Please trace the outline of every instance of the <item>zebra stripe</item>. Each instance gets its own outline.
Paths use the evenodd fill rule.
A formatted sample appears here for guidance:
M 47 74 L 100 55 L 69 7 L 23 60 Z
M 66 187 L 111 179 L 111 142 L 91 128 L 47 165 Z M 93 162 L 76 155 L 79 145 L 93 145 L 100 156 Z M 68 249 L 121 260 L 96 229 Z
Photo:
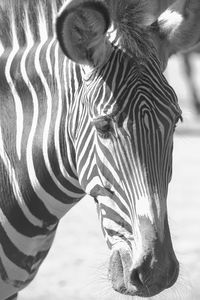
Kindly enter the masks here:
M 102 229 L 110 248 L 120 240 L 125 240 L 131 248 L 133 241 L 133 233 L 139 239 L 138 229 L 139 219 L 143 217 L 148 218 L 152 224 L 163 226 L 159 223 L 161 211 L 159 199 L 165 199 L 171 174 L 172 138 L 175 124 L 181 113 L 177 104 L 176 96 L 161 73 L 159 63 L 154 54 L 154 48 L 148 60 L 138 62 L 120 47 L 121 40 L 117 28 L 112 27 L 108 33 L 108 38 L 113 42 L 111 54 L 106 64 L 95 69 L 88 67 L 82 67 L 70 61 L 63 55 L 56 39 L 53 23 L 58 9 L 62 1 L 28 1 L 16 0 L 15 4 L 9 0 L 7 4 L 0 0 L 0 66 L 1 70 L 0 103 L 1 110 L 0 129 L 0 214 L 0 234 L 1 238 L 0 255 L 0 291 L 4 282 L 17 289 L 13 293 L 31 281 L 49 250 L 60 218 L 73 207 L 86 192 L 97 199 Z M 7 23 L 8 27 L 4 36 L 1 30 Z M 103 130 L 102 124 L 109 127 L 107 131 Z M 153 206 L 157 207 L 157 216 L 153 211 Z M 7 8 L 11 4 L 11 13 Z
M 16 133 L 17 131 L 16 142 L 16 148 L 19 160 L 20 158 L 21 160 L 21 144 L 23 128 L 23 110 L 21 101 L 19 96 L 16 90 L 15 85 L 12 79 L 11 74 L 11 67 L 13 60 L 15 56 L 18 52 L 20 48 L 19 49 L 19 45 L 15 29 L 14 22 L 14 17 L 12 14 L 11 20 L 12 28 L 11 26 L 13 40 L 12 41 L 13 47 L 7 60 L 6 66 L 5 69 L 5 73 L 6 79 L 10 87 L 14 100 L 15 104 L 16 116 L 16 124 L 17 128 Z
M 17 7 L 12 3 L 11 13 L 7 12 L 10 23 L 8 30 L 12 39 L 5 39 L 6 34 L 0 44 L 0 62 L 2 66 L 1 82 L 6 83 L 0 86 L 5 89 L 4 93 L 8 104 L 1 103 L 0 138 L 0 186 L 1 190 L 0 213 L 0 231 L 1 235 L 0 258 L 0 286 L 1 294 L 4 295 L 4 286 L 2 280 L 17 290 L 27 285 L 33 278 L 43 260 L 46 256 L 53 241 L 58 221 L 84 194 L 78 182 L 75 157 L 72 151 L 73 146 L 68 130 L 70 111 L 69 106 L 80 86 L 80 73 L 75 66 L 64 57 L 59 48 L 52 25 L 47 22 L 47 11 L 45 5 L 48 4 L 48 10 L 52 15 L 49 19 L 55 19 L 57 9 L 54 4 L 47 3 L 37 5 L 35 11 L 31 16 L 29 12 L 30 4 L 24 4 L 20 10 L 23 28 L 19 29 L 15 15 Z M 8 115 L 8 105 L 12 118 L 12 125 L 10 126 Z M 37 25 L 33 24 L 32 18 L 37 18 Z M 24 32 L 24 39 L 19 34 L 19 30 Z M 9 42 L 12 47 L 7 48 Z M 10 200 L 5 203 L 4 198 Z M 65 93 L 67 97 L 63 97 Z
M 18 182 L 16 176 L 15 171 L 4 149 L 2 134 L 2 131 L 0 127 L 0 156 L 5 166 L 7 173 L 9 177 L 9 181 L 12 182 L 13 190 L 14 194 L 20 208 L 29 221 L 36 226 L 42 227 L 42 223 L 41 220 L 37 219 L 28 209 L 26 205 L 20 190 Z
M 171 175 L 171 158 L 173 133 L 175 124 L 181 113 L 174 92 L 161 73 L 158 60 L 153 54 L 147 64 L 138 67 L 135 63 L 130 63 L 131 58 L 123 59 L 127 56 L 115 47 L 108 64 L 85 79 L 86 98 L 85 103 L 92 101 L 89 108 L 91 120 L 95 125 L 107 119 L 112 120 L 112 133 L 106 137 L 99 136 L 90 125 L 83 109 L 81 123 L 77 129 L 78 135 L 74 141 L 78 159 L 77 168 L 81 184 L 87 192 L 93 194 L 98 190 L 98 186 L 110 187 L 115 197 L 107 197 L 96 194 L 99 204 L 101 215 L 102 228 L 108 243 L 111 247 L 116 241 L 117 232 L 123 232 L 126 240 L 133 234 L 133 230 L 136 230 L 138 217 L 145 217 L 159 226 L 159 216 L 162 212 L 160 206 L 160 199 L 166 199 L 168 186 Z M 151 207 L 153 202 L 157 207 L 157 217 Z M 114 207 L 115 215 L 110 209 Z M 118 125 L 123 123 L 123 129 Z M 147 167 L 147 172 L 144 168 L 143 164 Z M 73 118 L 77 119 L 75 112 Z

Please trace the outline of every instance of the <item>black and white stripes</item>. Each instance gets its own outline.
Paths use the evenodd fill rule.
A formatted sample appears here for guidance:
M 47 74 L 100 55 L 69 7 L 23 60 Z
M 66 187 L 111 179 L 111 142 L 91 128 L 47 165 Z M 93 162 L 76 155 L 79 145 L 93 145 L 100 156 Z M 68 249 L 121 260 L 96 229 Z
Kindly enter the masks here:
M 97 198 L 102 214 L 102 226 L 107 237 L 107 241 L 110 246 L 114 244 L 113 235 L 118 239 L 119 232 L 127 237 L 132 235 L 138 219 L 143 216 L 148 218 L 158 228 L 159 233 L 163 235 L 164 217 L 166 210 L 166 200 L 169 182 L 171 178 L 173 139 L 175 125 L 181 114 L 174 92 L 160 72 L 159 63 L 153 53 L 146 65 L 139 65 L 129 56 L 114 46 L 109 62 L 102 68 L 94 70 L 84 83 L 85 93 L 84 101 L 86 108 L 82 108 L 81 123 L 77 126 L 78 137 L 74 140 L 77 157 L 77 168 L 82 188 Z M 106 195 L 108 190 L 112 192 L 111 196 Z M 76 120 L 76 112 L 72 117 Z M 87 135 L 87 140 L 83 138 Z
M 7 298 L 28 284 L 34 277 L 41 263 L 47 254 L 52 243 L 59 220 L 63 217 L 86 192 L 98 200 L 103 232 L 110 248 L 120 239 L 127 241 L 131 247 L 130 237 L 136 232 L 140 216 L 147 218 L 157 227 L 163 226 L 163 220 L 160 216 L 166 213 L 165 204 L 168 185 L 171 176 L 172 144 L 174 127 L 180 113 L 174 93 L 162 75 L 153 48 L 148 60 L 139 61 L 119 47 L 120 39 L 115 39 L 116 46 L 111 46 L 108 59 L 104 65 L 97 68 L 81 66 L 70 61 L 61 51 L 54 29 L 54 21 L 62 1 L 38 0 L 14 0 L 4 1 L 0 0 L 0 175 L 0 299 Z M 109 37 L 116 32 L 110 28 Z
M 57 10 L 55 2 L 45 1 L 0 1 L 1 22 L 0 59 L 1 70 L 0 81 L 0 188 L 0 228 L 1 234 L 0 245 L 0 300 L 10 294 L 11 286 L 18 290 L 30 282 L 35 275 L 42 261 L 48 252 L 54 237 L 58 221 L 84 194 L 78 182 L 76 171 L 76 162 L 72 143 L 69 136 L 68 123 L 70 111 L 69 106 L 80 86 L 80 77 L 73 64 L 66 59 L 59 48 L 53 28 Z M 9 20 L 7 29 L 5 20 Z M 4 281 L 8 286 L 4 287 Z

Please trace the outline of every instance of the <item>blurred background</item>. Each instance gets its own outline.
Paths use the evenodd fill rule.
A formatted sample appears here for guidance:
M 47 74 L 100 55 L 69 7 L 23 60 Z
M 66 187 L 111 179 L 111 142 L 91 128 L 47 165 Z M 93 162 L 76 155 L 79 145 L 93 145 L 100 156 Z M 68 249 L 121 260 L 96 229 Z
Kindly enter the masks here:
M 171 230 L 175 249 L 181 265 L 181 272 L 177 284 L 171 289 L 151 299 L 160 300 L 200 300 L 200 294 L 200 180 L 200 55 L 198 51 L 185 55 L 180 55 L 171 59 L 166 72 L 166 76 L 178 95 L 180 105 L 183 111 L 184 122 L 178 126 L 175 136 L 174 150 L 173 178 L 170 186 L 168 200 L 168 207 Z M 97 216 L 94 202 L 90 197 L 85 198 L 65 216 L 61 222 L 52 248 L 47 258 L 41 267 L 36 278 L 20 295 L 19 300 L 133 300 L 138 298 L 124 297 L 112 292 L 106 278 L 106 272 L 109 254 L 103 238 Z

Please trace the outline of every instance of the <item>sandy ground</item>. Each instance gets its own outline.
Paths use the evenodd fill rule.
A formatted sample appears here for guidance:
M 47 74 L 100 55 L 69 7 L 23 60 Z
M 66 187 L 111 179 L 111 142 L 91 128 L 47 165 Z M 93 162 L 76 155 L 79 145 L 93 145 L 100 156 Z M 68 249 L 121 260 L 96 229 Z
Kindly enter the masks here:
M 101 232 L 93 200 L 89 197 L 84 199 L 64 217 L 60 224 L 54 244 L 46 260 L 42 266 L 36 278 L 31 285 L 20 294 L 19 300 L 132 300 L 137 298 L 122 297 L 112 292 L 106 280 L 106 269 L 108 257 L 108 251 Z M 177 134 L 175 138 L 173 179 L 170 185 L 168 200 L 170 224 L 175 249 L 178 257 L 181 263 L 181 273 L 177 284 L 171 289 L 151 299 L 166 300 L 200 300 L 200 286 L 199 282 L 200 276 L 200 126 L 194 135 L 183 134 L 184 132 L 180 131 L 182 134 Z M 180 100 L 180 104 L 184 106 L 185 125 L 190 124 L 194 121 L 192 108 L 187 100 L 190 96 L 186 89 L 187 87 L 181 72 L 181 62 L 179 58 L 172 61 L 168 73 L 171 82 L 175 87 Z M 197 118 L 194 123 L 196 125 L 198 121 Z

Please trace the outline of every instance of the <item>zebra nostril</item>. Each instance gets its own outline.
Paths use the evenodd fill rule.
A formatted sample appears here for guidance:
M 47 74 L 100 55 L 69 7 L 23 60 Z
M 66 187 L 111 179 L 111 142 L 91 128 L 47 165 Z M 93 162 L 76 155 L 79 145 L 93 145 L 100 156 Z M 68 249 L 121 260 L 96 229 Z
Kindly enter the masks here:
M 135 269 L 133 269 L 130 276 L 130 280 L 131 284 L 132 284 L 138 288 L 140 288 L 144 285 L 143 278 L 143 277 L 139 269 L 137 268 Z

